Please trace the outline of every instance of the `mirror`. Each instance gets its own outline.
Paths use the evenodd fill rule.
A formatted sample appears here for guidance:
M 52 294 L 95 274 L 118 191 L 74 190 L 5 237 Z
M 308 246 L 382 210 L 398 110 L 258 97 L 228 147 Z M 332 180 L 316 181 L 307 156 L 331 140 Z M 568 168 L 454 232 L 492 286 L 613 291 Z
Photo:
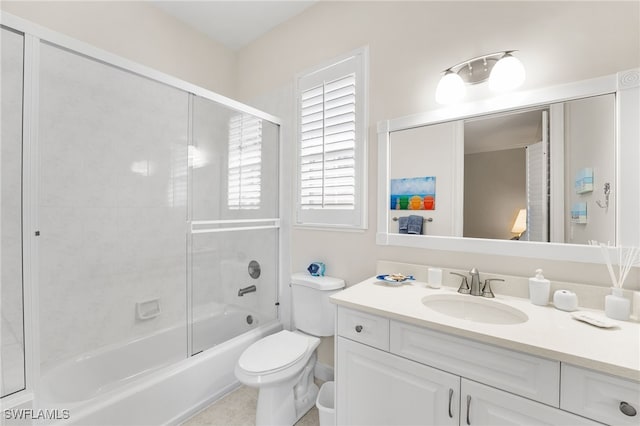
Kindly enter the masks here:
M 640 110 L 640 90 L 638 86 L 638 69 L 624 73 L 405 117 L 379 123 L 379 212 L 377 242 L 383 244 L 557 259 L 603 262 L 589 245 L 590 240 L 628 246 L 640 246 L 640 209 L 637 196 L 640 184 L 637 162 L 639 157 L 637 116 Z
M 509 240 L 587 244 L 591 240 L 615 243 L 615 201 L 612 196 L 606 206 L 604 190 L 606 184 L 609 195 L 616 193 L 615 170 L 615 93 L 532 108 L 465 119 L 390 132 L 389 169 L 391 182 L 390 219 L 416 214 L 427 219 L 423 224 L 421 235 L 455 236 Z M 433 182 L 430 195 L 419 193 L 418 180 L 427 177 Z M 389 224 L 389 232 L 402 232 L 398 221 Z M 556 200 L 564 201 L 559 205 L 555 205 Z M 405 188 L 398 187 L 405 182 Z

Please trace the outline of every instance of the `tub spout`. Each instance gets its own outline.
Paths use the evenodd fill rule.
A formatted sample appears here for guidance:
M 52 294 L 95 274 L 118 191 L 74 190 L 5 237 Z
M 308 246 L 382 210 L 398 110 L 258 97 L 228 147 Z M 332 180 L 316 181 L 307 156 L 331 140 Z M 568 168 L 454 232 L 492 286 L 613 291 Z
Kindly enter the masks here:
M 257 290 L 255 285 L 252 285 L 247 287 L 239 289 L 238 294 L 239 297 L 251 292 L 255 292 Z

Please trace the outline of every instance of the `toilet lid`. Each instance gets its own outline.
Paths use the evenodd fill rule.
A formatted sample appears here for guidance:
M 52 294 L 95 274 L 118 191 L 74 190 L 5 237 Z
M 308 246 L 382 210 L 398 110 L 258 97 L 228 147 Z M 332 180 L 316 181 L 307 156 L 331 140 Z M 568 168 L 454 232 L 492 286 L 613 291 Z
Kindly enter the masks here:
M 239 366 L 246 372 L 255 374 L 281 370 L 291 365 L 303 357 L 308 347 L 309 339 L 304 336 L 285 330 L 275 334 L 265 337 L 249 346 L 242 354 L 238 362 Z

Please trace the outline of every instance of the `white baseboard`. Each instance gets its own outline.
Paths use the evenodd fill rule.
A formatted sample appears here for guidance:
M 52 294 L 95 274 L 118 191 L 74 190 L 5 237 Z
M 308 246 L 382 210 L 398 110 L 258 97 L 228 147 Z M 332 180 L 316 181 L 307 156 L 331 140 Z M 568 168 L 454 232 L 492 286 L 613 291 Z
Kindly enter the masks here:
M 320 380 L 325 382 L 334 380 L 334 368 L 328 365 L 318 362 L 317 362 L 314 369 L 314 377 Z

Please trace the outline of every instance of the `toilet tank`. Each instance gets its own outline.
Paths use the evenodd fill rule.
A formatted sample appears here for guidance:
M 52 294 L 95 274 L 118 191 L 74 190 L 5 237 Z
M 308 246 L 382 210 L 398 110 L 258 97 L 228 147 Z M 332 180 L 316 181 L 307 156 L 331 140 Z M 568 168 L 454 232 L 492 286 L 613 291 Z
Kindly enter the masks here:
M 295 328 L 306 333 L 316 336 L 330 336 L 334 334 L 335 316 L 335 306 L 329 302 L 329 296 L 339 291 L 345 287 L 345 283 L 342 279 L 325 276 L 312 276 L 307 273 L 296 273 L 291 276 L 293 319 Z

